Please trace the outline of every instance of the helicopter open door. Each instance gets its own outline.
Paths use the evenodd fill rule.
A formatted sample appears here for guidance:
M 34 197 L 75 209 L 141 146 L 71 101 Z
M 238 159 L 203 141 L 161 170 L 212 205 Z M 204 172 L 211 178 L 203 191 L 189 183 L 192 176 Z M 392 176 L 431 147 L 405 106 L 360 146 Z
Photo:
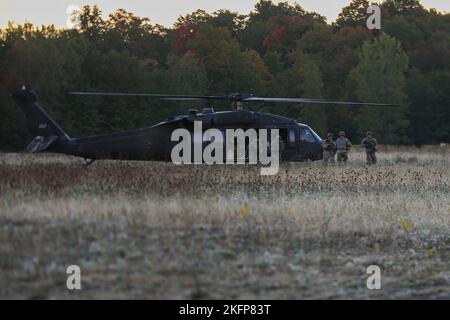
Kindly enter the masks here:
M 298 154 L 299 146 L 299 133 L 298 128 L 294 127 L 290 127 L 286 128 L 280 129 L 280 146 L 279 144 L 281 159 L 296 159 Z

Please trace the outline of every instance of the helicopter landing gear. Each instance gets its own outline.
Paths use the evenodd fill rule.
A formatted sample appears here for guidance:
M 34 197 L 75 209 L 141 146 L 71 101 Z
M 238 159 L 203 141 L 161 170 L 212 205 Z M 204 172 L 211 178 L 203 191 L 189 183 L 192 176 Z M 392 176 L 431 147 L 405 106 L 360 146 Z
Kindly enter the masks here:
M 94 162 L 96 161 L 95 157 L 94 159 L 89 159 L 85 158 L 85 160 L 84 158 L 85 162 L 83 166 L 84 168 L 85 166 L 85 168 L 89 166 Z

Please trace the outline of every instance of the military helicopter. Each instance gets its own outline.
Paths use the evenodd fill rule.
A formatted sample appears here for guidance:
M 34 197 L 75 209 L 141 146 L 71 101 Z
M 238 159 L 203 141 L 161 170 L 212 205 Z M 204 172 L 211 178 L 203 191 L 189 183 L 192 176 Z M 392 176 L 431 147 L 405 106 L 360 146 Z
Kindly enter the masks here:
M 99 159 L 162 161 L 171 161 L 171 151 L 176 142 L 171 141 L 171 133 L 178 128 L 184 128 L 193 133 L 194 121 L 201 121 L 203 129 L 216 128 L 220 130 L 239 128 L 244 130 L 248 128 L 263 129 L 278 129 L 280 140 L 280 160 L 287 161 L 321 160 L 323 155 L 322 144 L 324 140 L 307 125 L 283 116 L 256 111 L 244 110 L 244 103 L 271 103 L 352 105 L 390 106 L 389 104 L 352 102 L 336 102 L 312 99 L 259 97 L 248 94 L 235 93 L 215 96 L 193 95 L 175 95 L 140 93 L 77 92 L 68 93 L 74 95 L 91 96 L 144 97 L 176 101 L 206 101 L 205 106 L 201 112 L 191 108 L 187 114 L 173 117 L 149 127 L 101 135 L 78 138 L 71 137 L 49 116 L 38 102 L 36 93 L 28 86 L 24 85 L 12 97 L 25 113 L 30 130 L 35 134 L 35 139 L 27 146 L 27 151 L 33 153 L 46 151 L 56 153 L 60 153 L 84 158 L 87 165 Z M 230 101 L 233 109 L 228 111 L 215 112 L 211 105 L 211 101 Z

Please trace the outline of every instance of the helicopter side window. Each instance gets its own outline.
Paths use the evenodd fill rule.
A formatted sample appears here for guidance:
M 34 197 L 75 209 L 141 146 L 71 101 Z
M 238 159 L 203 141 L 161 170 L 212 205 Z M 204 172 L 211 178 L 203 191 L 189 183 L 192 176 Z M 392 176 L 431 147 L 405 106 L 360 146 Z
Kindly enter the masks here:
M 316 141 L 313 134 L 309 129 L 305 128 L 301 128 L 300 131 L 300 141 L 305 142 L 311 143 L 315 143 Z
M 295 132 L 295 130 L 294 129 L 290 129 L 289 131 L 288 129 L 288 140 L 289 144 L 294 145 L 296 141 Z

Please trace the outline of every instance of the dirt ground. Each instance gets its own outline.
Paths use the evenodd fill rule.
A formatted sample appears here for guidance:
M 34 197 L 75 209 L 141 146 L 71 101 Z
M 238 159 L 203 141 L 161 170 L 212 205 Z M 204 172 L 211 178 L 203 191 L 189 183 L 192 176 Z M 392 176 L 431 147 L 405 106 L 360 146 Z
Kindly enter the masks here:
M 319 162 L 283 164 L 277 176 L 261 177 L 255 166 L 213 166 L 199 165 L 183 166 L 154 162 L 99 161 L 84 169 L 81 159 L 57 155 L 0 154 L 0 298 L 41 299 L 119 298 L 170 299 L 400 299 L 450 299 L 450 153 L 448 147 L 408 148 L 382 148 L 377 166 L 366 167 L 361 150 L 352 151 L 349 164 L 326 166 Z M 77 264 L 81 270 L 82 290 L 67 290 L 66 267 Z M 368 290 L 366 268 L 377 264 L 381 270 L 381 290 Z

